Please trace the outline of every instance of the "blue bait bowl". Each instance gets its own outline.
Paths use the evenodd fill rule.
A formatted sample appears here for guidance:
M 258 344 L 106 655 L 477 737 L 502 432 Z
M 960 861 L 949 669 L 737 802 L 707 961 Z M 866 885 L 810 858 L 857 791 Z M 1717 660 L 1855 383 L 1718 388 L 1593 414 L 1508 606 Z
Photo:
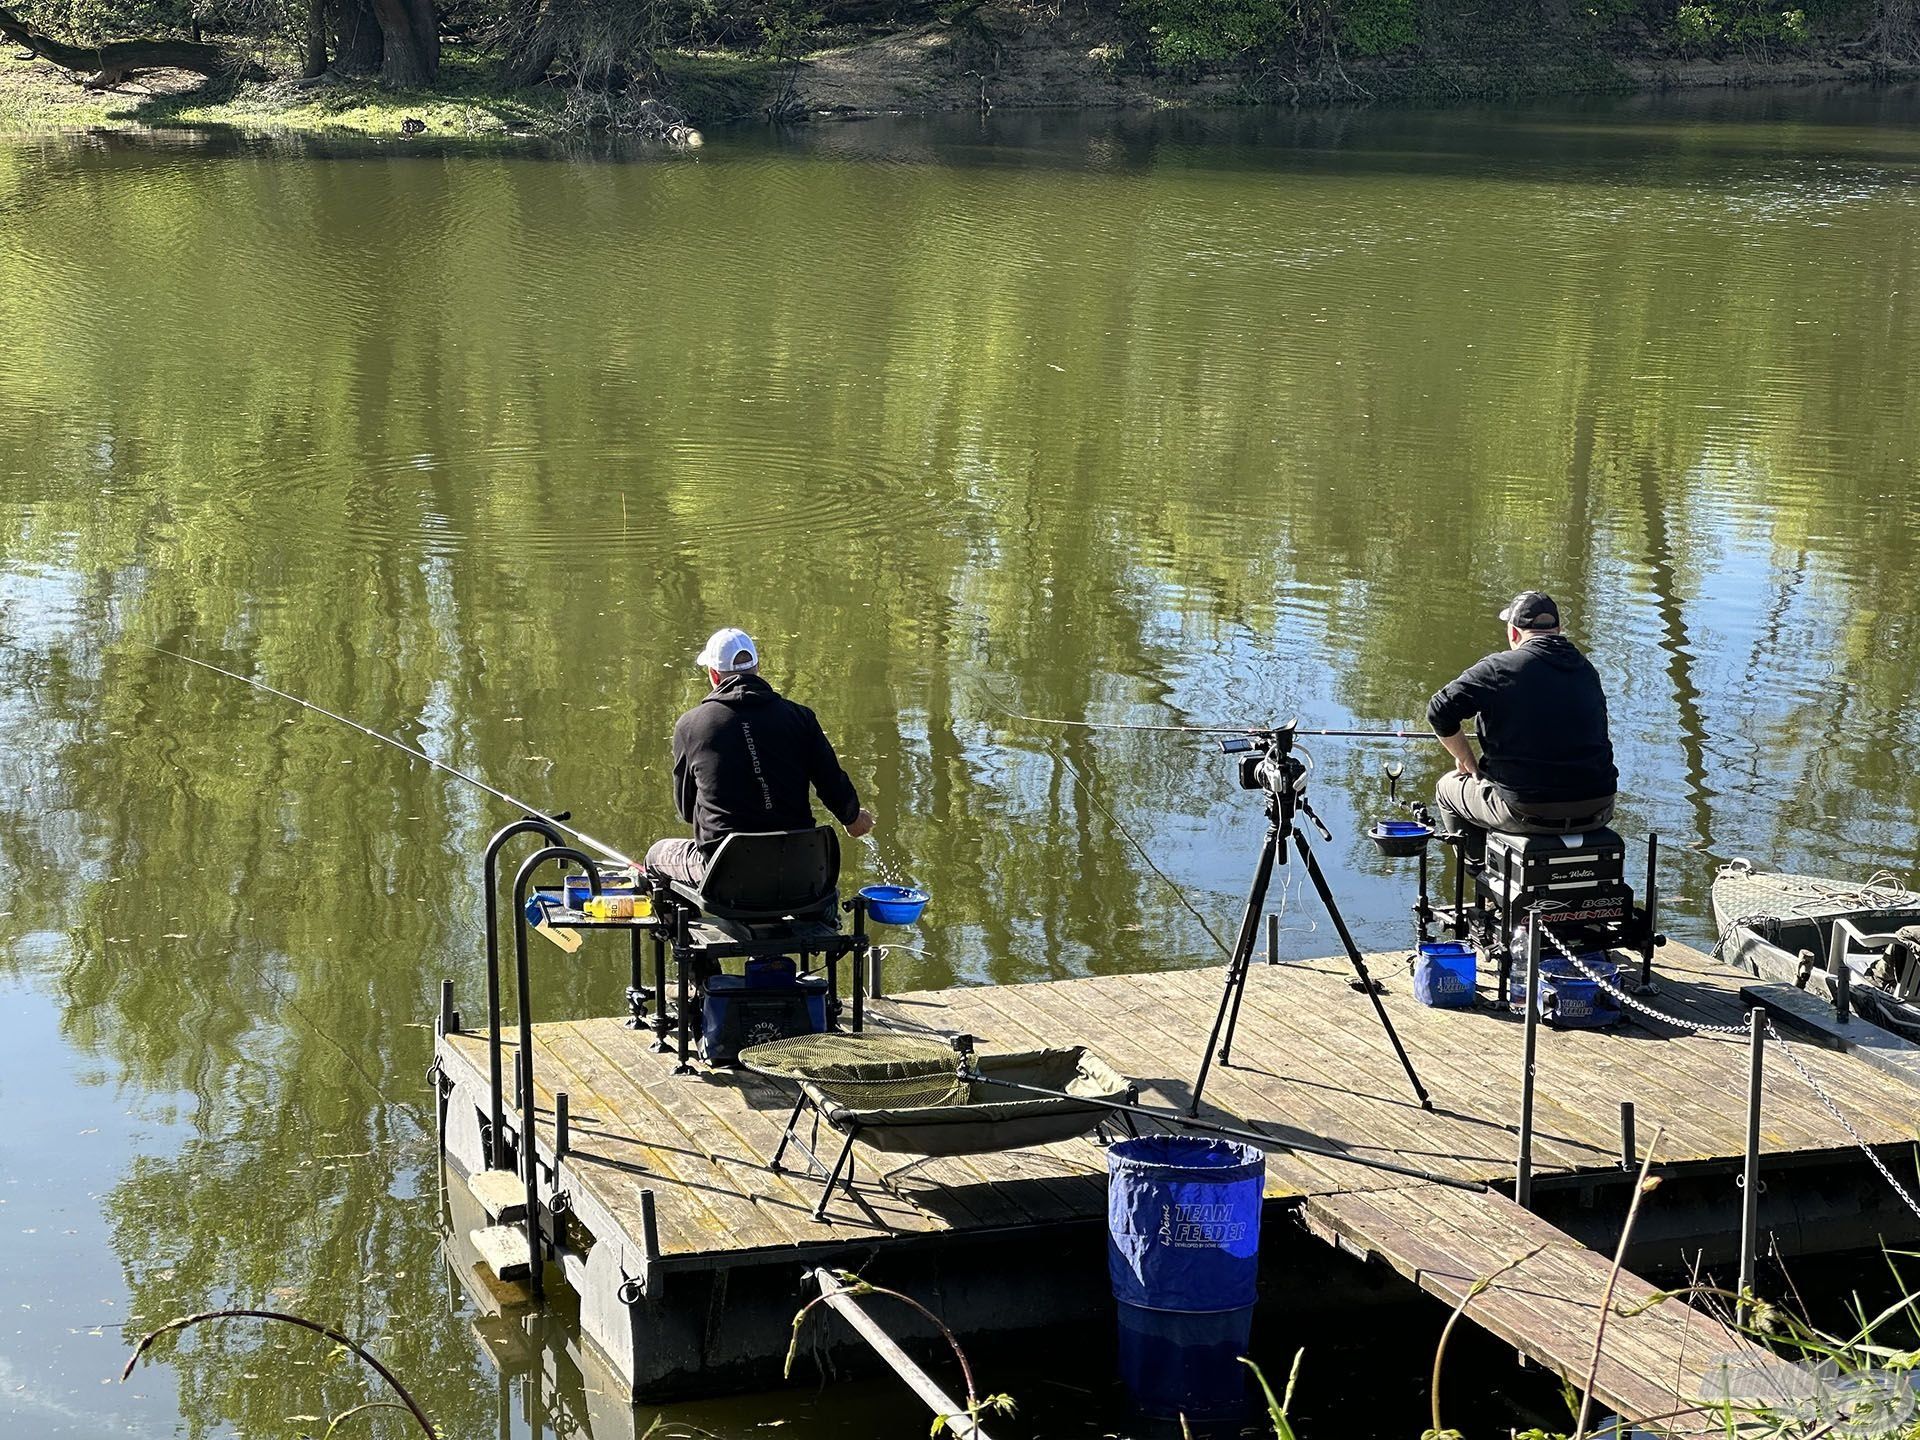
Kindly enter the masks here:
M 917 922 L 930 899 L 928 892 L 917 888 L 893 885 L 869 885 L 858 892 L 859 896 L 868 902 L 868 911 L 872 918 L 881 923 L 893 925 L 909 925 Z
M 1379 822 L 1367 833 L 1382 854 L 1393 857 L 1409 857 L 1421 854 L 1434 833 L 1432 827 L 1417 821 L 1392 819 Z

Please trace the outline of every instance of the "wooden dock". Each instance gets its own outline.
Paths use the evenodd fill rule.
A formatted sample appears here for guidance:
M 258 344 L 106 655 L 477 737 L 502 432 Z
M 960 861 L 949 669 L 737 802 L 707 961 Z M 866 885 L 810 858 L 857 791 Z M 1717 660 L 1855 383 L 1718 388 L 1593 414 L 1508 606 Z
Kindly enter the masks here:
M 534 1039 L 539 1154 L 552 1165 L 554 1094 L 569 1096 L 570 1144 L 542 1189 L 562 1191 L 571 1233 L 563 1271 L 581 1295 L 582 1329 L 638 1395 L 681 1393 L 762 1373 L 785 1353 L 795 1282 L 802 1265 L 868 1263 L 898 1277 L 963 1331 L 1084 1319 L 1104 1312 L 1104 1153 L 1091 1138 L 1026 1151 L 902 1164 L 858 1150 L 854 1199 L 837 1192 L 824 1221 L 811 1218 L 818 1182 L 768 1169 L 791 1099 L 777 1084 L 724 1070 L 675 1077 L 670 1059 L 614 1018 L 538 1024 Z M 1465 1315 L 1563 1378 L 1583 1384 L 1631 1176 L 1621 1165 L 1620 1102 L 1634 1103 L 1641 1147 L 1660 1131 L 1655 1167 L 1668 1181 L 1643 1204 L 1647 1262 L 1677 1271 L 1690 1245 L 1724 1256 L 1738 1229 L 1748 1047 L 1736 1036 L 1689 1034 L 1634 1016 L 1610 1031 L 1540 1031 L 1533 1214 L 1500 1193 L 1469 1193 L 1332 1159 L 1278 1152 L 1267 1158 L 1268 1233 L 1291 1224 L 1370 1264 L 1387 1266 L 1451 1306 L 1489 1274 Z M 1437 1106 L 1423 1112 L 1344 961 L 1253 967 L 1231 1067 L 1214 1069 L 1202 1114 L 1342 1151 L 1511 1189 L 1516 1145 L 1522 1023 L 1495 1010 L 1439 1011 L 1414 1004 L 1403 954 L 1371 959 L 1390 1013 Z M 1183 1110 L 1223 977 L 1217 968 L 903 994 L 869 1002 L 867 1027 L 932 1035 L 975 1034 L 986 1051 L 1084 1042 L 1141 1085 L 1142 1104 Z M 1784 1057 L 1771 1056 L 1763 1106 L 1767 1221 L 1784 1255 L 1920 1233 Z M 1633 1419 L 1667 1415 L 1697 1398 L 1703 1372 L 1717 1356 L 1755 1354 L 1735 1334 L 1678 1300 L 1653 1305 L 1646 1280 L 1622 1276 L 1595 1385 L 1598 1402 Z M 1920 1136 L 1920 1091 L 1849 1055 L 1800 1043 L 1794 1052 L 1871 1145 L 1906 1146 Z M 485 1035 L 463 1032 L 440 1038 L 445 1151 L 463 1172 L 479 1169 L 488 1059 Z M 1677 944 L 1661 951 L 1654 1004 L 1688 1020 L 1739 1024 L 1748 977 Z M 658 1243 L 645 1241 L 642 1193 L 650 1195 Z

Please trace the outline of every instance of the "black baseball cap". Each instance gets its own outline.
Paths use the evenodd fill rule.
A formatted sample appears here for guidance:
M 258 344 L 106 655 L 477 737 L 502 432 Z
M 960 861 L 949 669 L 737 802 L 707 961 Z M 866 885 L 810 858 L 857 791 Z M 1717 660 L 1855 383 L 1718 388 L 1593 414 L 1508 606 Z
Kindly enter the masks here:
M 1556 603 L 1550 596 L 1542 592 L 1530 590 L 1519 594 L 1499 614 L 1498 618 L 1519 630 L 1549 630 L 1559 628 L 1561 622 Z

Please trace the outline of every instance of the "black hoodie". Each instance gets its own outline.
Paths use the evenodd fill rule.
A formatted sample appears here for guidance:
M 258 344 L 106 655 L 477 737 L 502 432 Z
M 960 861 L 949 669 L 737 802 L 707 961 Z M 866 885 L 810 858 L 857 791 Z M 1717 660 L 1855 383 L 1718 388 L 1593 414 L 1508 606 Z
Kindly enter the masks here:
M 703 701 L 678 719 L 673 738 L 675 797 L 680 816 L 693 824 L 695 841 L 706 845 L 730 833 L 807 829 L 816 824 L 808 793 L 810 784 L 831 814 L 845 825 L 857 818 L 859 798 L 812 710 L 783 697 L 756 674 L 727 675 Z
M 1607 709 L 1599 678 L 1589 660 L 1563 635 L 1528 640 L 1518 647 L 1485 657 L 1432 697 L 1427 714 L 1435 734 L 1445 737 L 1458 733 L 1464 720 L 1477 716 L 1481 749 L 1480 772 L 1511 804 L 1523 810 L 1529 803 L 1548 804 L 1611 797 L 1618 782 L 1609 735 Z

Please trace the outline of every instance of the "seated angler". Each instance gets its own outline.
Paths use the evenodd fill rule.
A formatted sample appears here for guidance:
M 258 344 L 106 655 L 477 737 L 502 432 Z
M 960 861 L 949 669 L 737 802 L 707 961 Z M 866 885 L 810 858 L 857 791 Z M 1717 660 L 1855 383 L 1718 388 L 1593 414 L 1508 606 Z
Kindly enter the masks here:
M 875 817 L 860 805 L 857 794 L 812 710 L 778 694 L 758 673 L 759 653 L 751 637 L 737 628 L 715 631 L 696 661 L 707 669 L 713 690 L 678 720 L 673 735 L 674 789 L 678 814 L 693 826 L 694 836 L 656 841 L 645 856 L 648 869 L 697 888 L 720 839 L 732 833 L 808 830 L 816 824 L 809 795 L 810 787 L 853 839 L 869 833 Z
M 1435 795 L 1448 830 L 1457 833 L 1464 827 L 1523 834 L 1575 833 L 1605 825 L 1613 815 L 1617 777 L 1609 735 L 1607 707 L 1599 676 L 1586 656 L 1563 634 L 1557 606 L 1549 595 L 1529 590 L 1516 597 L 1498 617 L 1507 623 L 1508 649 L 1483 658 L 1432 697 L 1427 714 L 1434 733 L 1456 762 L 1456 769 L 1439 780 Z M 1476 717 L 1481 750 L 1478 759 L 1461 725 Z

